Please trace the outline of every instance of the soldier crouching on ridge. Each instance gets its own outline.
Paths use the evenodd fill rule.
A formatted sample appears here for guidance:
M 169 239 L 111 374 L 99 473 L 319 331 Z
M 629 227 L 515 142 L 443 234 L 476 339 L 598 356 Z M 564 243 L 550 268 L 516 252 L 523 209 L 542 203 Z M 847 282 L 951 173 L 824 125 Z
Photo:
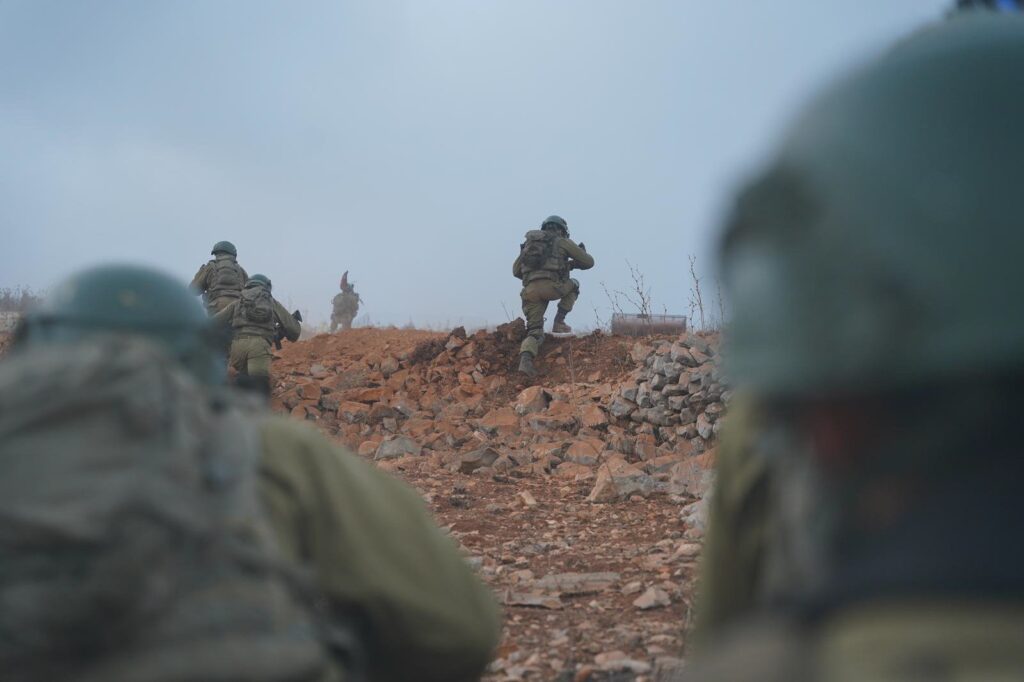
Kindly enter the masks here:
M 214 257 L 200 268 L 191 282 L 191 287 L 197 294 L 202 295 L 209 314 L 214 315 L 232 302 L 238 299 L 244 286 L 248 280 L 247 272 L 237 263 L 237 250 L 230 241 L 220 241 L 213 246 L 211 253 Z
M 527 336 L 521 344 L 519 371 L 528 376 L 536 376 L 537 372 L 533 363 L 544 337 L 544 318 L 549 302 L 558 300 L 558 310 L 551 329 L 553 333 L 571 333 L 571 328 L 565 322 L 566 315 L 572 310 L 580 291 L 579 281 L 568 276 L 572 269 L 586 270 L 594 267 L 594 258 L 587 253 L 583 244 L 578 244 L 570 239 L 566 221 L 557 215 L 553 215 L 544 220 L 540 230 L 530 230 L 513 265 L 513 275 L 524 283 L 521 293 L 523 314 L 526 320 Z

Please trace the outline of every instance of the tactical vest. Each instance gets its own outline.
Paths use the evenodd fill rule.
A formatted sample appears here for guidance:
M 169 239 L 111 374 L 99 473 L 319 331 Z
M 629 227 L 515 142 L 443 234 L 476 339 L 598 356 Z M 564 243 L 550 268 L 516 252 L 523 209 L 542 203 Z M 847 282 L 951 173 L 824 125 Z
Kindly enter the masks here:
M 213 301 L 223 297 L 238 298 L 245 283 L 245 279 L 242 269 L 233 258 L 219 258 L 208 262 L 210 271 L 207 277 L 207 301 Z
M 552 233 L 541 230 L 532 230 L 526 233 L 524 242 L 521 248 L 521 257 L 525 255 L 532 242 L 537 243 L 544 241 L 548 242 L 545 256 L 539 265 L 535 266 L 526 262 L 522 257 L 520 261 L 523 275 L 522 280 L 524 284 L 541 279 L 565 280 L 569 273 L 569 256 L 561 246 L 561 238 Z
M 71 346 L 30 348 L 4 359 L 0 368 L 0 671 L 10 682 L 180 682 L 184 680 L 289 682 L 335 680 L 308 582 L 282 559 L 258 501 L 257 465 L 261 450 L 258 418 L 228 397 L 213 405 L 211 394 L 148 342 L 114 337 Z
M 274 338 L 276 321 L 274 301 L 269 289 L 264 285 L 257 283 L 251 283 L 243 289 L 236 305 L 232 321 L 235 336 L 258 336 L 270 340 Z

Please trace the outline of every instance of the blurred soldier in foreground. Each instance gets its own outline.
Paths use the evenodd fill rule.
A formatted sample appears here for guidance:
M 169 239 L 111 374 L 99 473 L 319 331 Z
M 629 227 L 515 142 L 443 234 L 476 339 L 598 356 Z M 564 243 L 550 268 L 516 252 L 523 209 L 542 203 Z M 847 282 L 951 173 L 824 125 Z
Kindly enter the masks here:
M 766 172 L 742 194 L 723 242 L 722 273 L 735 310 L 730 345 L 731 374 L 738 388 L 758 397 L 757 434 L 783 430 L 790 447 L 757 446 L 767 461 L 769 525 L 763 566 L 784 566 L 788 574 L 753 611 L 735 612 L 704 644 L 684 680 L 1024 680 L 1024 552 L 1017 541 L 1024 531 L 1019 482 L 1024 474 L 1019 407 L 1024 396 L 1024 320 L 1015 312 L 1024 293 L 1024 235 L 1018 226 L 1024 209 L 1017 164 L 1024 151 L 1024 17 L 967 11 L 906 40 L 880 60 L 828 91 L 807 110 Z
M 341 279 L 340 286 L 341 292 L 333 297 L 330 332 L 334 333 L 339 325 L 345 330 L 351 329 L 353 320 L 356 318 L 361 300 L 360 296 L 354 290 L 354 285 L 348 282 L 348 272 L 346 271 Z
M 272 357 L 271 344 L 279 340 L 279 334 L 293 342 L 297 340 L 301 333 L 300 316 L 296 313 L 291 314 L 271 295 L 272 285 L 270 279 L 261 274 L 255 274 L 248 281 L 237 300 L 230 303 L 213 316 L 215 321 L 231 326 L 233 334 L 229 355 L 229 363 L 237 372 L 239 385 L 258 390 L 268 396 L 271 392 L 270 373 Z
M 578 244 L 569 239 L 569 232 L 566 221 L 555 214 L 545 219 L 540 229 L 527 232 L 519 254 L 513 265 L 513 275 L 524 283 L 521 293 L 523 314 L 526 320 L 527 336 L 521 344 L 519 371 L 529 376 L 537 375 L 533 362 L 543 341 L 545 315 L 549 302 L 558 301 L 557 312 L 552 329 L 553 334 L 571 333 L 571 327 L 565 323 L 565 317 L 573 308 L 580 291 L 579 281 L 568 276 L 572 269 L 586 270 L 594 267 L 594 258 L 587 253 L 583 244 Z
M 265 412 L 242 393 L 223 388 L 223 362 L 209 321 L 181 283 L 149 269 L 105 266 L 71 277 L 25 320 L 11 352 L 0 363 L 0 671 L 12 682 L 159 682 L 204 681 L 319 682 L 346 680 L 473 680 L 481 673 L 496 642 L 498 626 L 493 599 L 470 571 L 453 543 L 432 523 L 416 492 L 329 443 L 306 426 Z
M 210 315 L 215 314 L 239 298 L 242 290 L 248 279 L 246 272 L 237 262 L 237 250 L 231 242 L 221 241 L 215 244 L 211 252 L 214 258 L 202 266 L 192 280 L 191 287 L 196 293 L 202 295 Z

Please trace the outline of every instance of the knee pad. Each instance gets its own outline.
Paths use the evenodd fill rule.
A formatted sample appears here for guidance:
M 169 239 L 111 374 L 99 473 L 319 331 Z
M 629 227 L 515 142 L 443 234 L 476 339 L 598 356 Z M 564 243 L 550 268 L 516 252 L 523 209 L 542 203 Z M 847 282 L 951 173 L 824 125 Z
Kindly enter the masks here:
M 573 286 L 573 291 L 578 294 L 580 291 L 580 284 L 578 280 L 574 278 L 570 278 L 570 280 L 569 280 Z

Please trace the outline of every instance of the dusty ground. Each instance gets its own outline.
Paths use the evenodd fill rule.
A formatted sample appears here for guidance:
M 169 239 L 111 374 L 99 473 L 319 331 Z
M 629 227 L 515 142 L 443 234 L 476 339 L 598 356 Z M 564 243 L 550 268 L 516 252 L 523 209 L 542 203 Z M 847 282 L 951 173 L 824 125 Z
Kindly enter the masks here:
M 596 504 L 587 499 L 595 484 L 593 471 L 562 454 L 557 460 L 543 454 L 553 443 L 609 439 L 615 425 L 591 429 L 574 424 L 568 431 L 534 432 L 524 417 L 505 422 L 518 395 L 532 384 L 545 387 L 579 405 L 604 404 L 617 385 L 637 369 L 629 354 L 635 340 L 601 335 L 546 341 L 539 363 L 544 371 L 537 381 L 524 382 L 513 371 L 520 329 L 465 336 L 409 330 L 358 329 L 287 345 L 276 362 L 276 408 L 314 423 L 338 440 L 369 458 L 393 438 L 413 437 L 416 453 L 376 462 L 420 490 L 441 524 L 451 530 L 505 608 L 504 638 L 487 680 L 650 680 L 680 657 L 690 607 L 700 536 L 689 531 L 680 514 L 686 500 L 672 495 L 633 495 Z M 490 446 L 501 460 L 474 470 L 459 457 Z M 353 399 L 373 403 L 366 414 L 344 413 Z

